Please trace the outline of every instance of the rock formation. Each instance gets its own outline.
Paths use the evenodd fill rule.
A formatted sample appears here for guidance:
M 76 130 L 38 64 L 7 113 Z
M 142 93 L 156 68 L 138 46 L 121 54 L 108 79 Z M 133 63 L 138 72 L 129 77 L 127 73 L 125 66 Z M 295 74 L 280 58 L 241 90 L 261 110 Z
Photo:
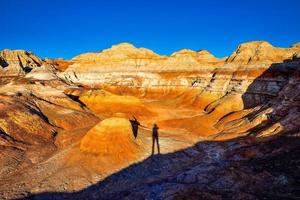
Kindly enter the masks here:
M 97 154 L 103 157 L 107 157 L 121 161 L 136 159 L 138 158 L 141 151 L 144 151 L 144 147 L 140 138 L 135 139 L 132 131 L 131 125 L 128 118 L 112 117 L 102 121 L 91 129 L 82 139 L 80 145 L 80 150 L 87 153 Z
M 203 68 L 203 66 L 209 66 L 209 70 L 214 66 L 222 64 L 224 60 L 216 58 L 208 52 L 204 50 L 197 52 L 190 50 L 184 49 L 174 53 L 170 56 L 161 56 L 145 48 L 137 48 L 130 44 L 126 43 L 121 43 L 121 44 L 112 46 L 112 48 L 104 50 L 99 53 L 88 53 L 77 56 L 70 60 L 75 64 L 70 65 L 68 68 L 61 76 L 72 82 L 81 82 L 91 84 L 103 83 L 103 80 L 109 78 L 112 72 L 118 72 L 117 76 L 122 76 L 123 81 L 125 77 L 138 76 L 139 73 L 143 72 L 147 72 L 147 74 L 142 73 L 141 76 L 151 76 L 150 71 L 193 71 L 199 69 L 199 67 Z M 111 79 L 115 82 L 115 77 Z M 101 78 L 97 78 L 100 74 Z
M 34 54 L 30 52 L 22 50 L 12 50 L 6 49 L 1 51 L 0 52 L 0 76 L 21 76 L 26 74 L 28 78 L 38 79 L 43 80 L 48 80 L 59 79 L 56 75 L 56 69 L 53 65 L 46 62 L 38 57 Z
M 15 75 L 24 74 L 30 72 L 33 68 L 40 67 L 43 63 L 43 61 L 38 57 L 32 53 L 27 51 L 21 50 L 17 50 L 13 51 L 13 50 L 6 49 L 1 51 L 0 52 L 0 57 L 2 70 L 1 74 L 11 75 Z
M 84 53 L 70 60 L 56 59 L 40 59 L 32 53 L 20 50 L 0 50 L 0 199 L 179 199 L 287 199 L 298 198 L 299 173 L 298 166 L 299 161 L 300 95 L 300 78 L 299 43 L 287 48 L 277 48 L 264 41 L 254 41 L 242 44 L 229 57 L 221 59 L 215 57 L 206 50 L 197 51 L 183 49 L 168 56 L 161 56 L 148 49 L 135 47 L 127 43 L 122 43 L 97 53 Z M 158 125 L 159 140 L 161 155 L 151 155 L 152 141 L 152 129 L 154 123 Z M 137 139 L 133 135 L 130 120 L 137 117 L 140 124 Z
M 63 58 L 51 59 L 46 58 L 45 61 L 47 63 L 56 67 L 58 71 L 65 71 L 69 66 L 69 65 L 73 64 L 73 62 L 69 60 L 64 60 Z
M 263 41 L 255 41 L 253 42 L 249 42 L 241 44 L 238 48 L 231 56 L 226 59 L 226 62 L 230 63 L 243 64 L 269 64 L 278 62 L 282 62 L 285 60 L 292 59 L 294 54 L 300 49 L 299 44 L 294 45 L 289 48 L 279 48 L 273 47 L 270 43 Z

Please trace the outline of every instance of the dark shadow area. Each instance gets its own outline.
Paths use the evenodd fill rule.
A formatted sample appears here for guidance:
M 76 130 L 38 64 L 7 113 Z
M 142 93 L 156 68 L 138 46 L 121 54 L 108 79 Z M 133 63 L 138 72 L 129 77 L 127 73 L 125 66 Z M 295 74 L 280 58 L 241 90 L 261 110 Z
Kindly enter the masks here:
M 47 116 L 42 112 L 38 106 L 36 106 L 35 110 L 34 108 L 30 108 L 30 106 L 28 109 L 30 114 L 39 116 L 42 120 L 43 120 L 48 124 L 52 125 L 53 126 L 50 122 Z
M 271 64 L 269 68 L 266 70 L 249 85 L 246 92 L 242 96 L 244 104 L 244 108 L 246 109 L 254 107 L 258 105 L 264 104 L 277 97 L 279 93 L 282 89 L 288 82 L 289 78 L 295 73 L 300 71 L 300 61 L 293 61 L 289 60 L 282 63 L 277 63 Z
M 77 96 L 70 94 L 66 94 L 66 96 L 67 96 L 74 101 L 80 104 L 81 108 L 87 107 L 86 106 L 79 98 L 79 96 Z
M 300 101 L 299 97 L 300 93 L 297 88 L 300 84 L 300 62 L 297 60 L 287 60 L 282 63 L 274 63 L 251 83 L 242 97 L 245 109 L 252 108 L 256 106 L 261 106 L 260 109 L 247 115 L 246 117 L 250 121 L 254 120 L 260 113 L 262 113 L 268 109 L 272 109 L 272 112 L 267 114 L 267 119 L 249 130 L 250 135 L 255 135 L 269 128 L 273 125 L 277 123 L 282 126 L 282 134 L 287 132 L 294 133 L 300 130 L 300 124 L 292 126 L 281 122 L 289 118 L 300 118 Z M 295 121 L 291 119 L 291 123 L 295 123 Z
M 300 68 L 299 62 L 288 62 L 272 64 L 265 72 L 254 80 L 242 97 L 246 108 L 252 108 L 262 104 L 260 109 L 246 116 L 250 120 L 262 111 L 268 108 L 274 108 L 273 112 L 268 115 L 268 120 L 251 130 L 249 136 L 223 141 L 201 141 L 191 147 L 171 153 L 165 154 L 152 155 L 140 162 L 131 165 L 107 177 L 101 181 L 77 192 L 48 192 L 36 194 L 31 194 L 21 199 L 101 199 L 105 200 L 136 199 L 233 199 L 300 199 L 300 141 L 298 124 L 292 126 L 280 122 L 292 112 L 297 116 L 300 105 L 300 98 L 295 95 L 287 96 L 286 94 L 294 84 L 295 88 L 300 84 L 292 80 L 291 77 L 298 77 Z M 251 136 L 256 134 L 277 122 L 282 124 L 282 133 L 258 139 Z M 152 131 L 153 143 L 152 150 L 154 150 L 155 141 L 158 148 L 158 127 L 154 126 Z M 138 133 L 138 126 L 134 120 L 130 120 L 135 138 Z M 280 113 L 277 109 L 284 109 Z M 286 103 L 283 107 L 277 106 Z
M 3 68 L 9 67 L 7 66 L 9 65 L 4 58 L 0 57 L 0 66 Z
M 155 155 L 151 156 L 140 162 L 131 165 L 108 177 L 103 180 L 80 191 L 71 193 L 63 192 L 48 192 L 37 194 L 32 194 L 27 197 L 21 198 L 29 200 L 38 199 L 101 199 L 105 200 L 134 199 L 178 199 L 214 199 L 217 197 L 221 199 L 234 199 L 241 194 L 256 199 L 295 199 L 300 196 L 299 186 L 300 174 L 298 169 L 300 162 L 299 156 L 300 150 L 299 148 L 300 142 L 299 138 L 293 138 L 281 136 L 252 144 L 240 144 L 245 138 L 240 138 L 222 142 L 210 141 L 200 142 L 192 147 L 172 153 Z M 225 160 L 216 158 L 210 161 L 204 153 L 206 149 L 217 149 L 220 148 L 227 150 L 224 155 Z M 253 151 L 257 152 L 256 156 L 249 159 L 247 154 Z M 284 148 L 281 152 L 277 150 Z
M 26 73 L 27 73 L 31 72 L 33 68 L 32 68 L 28 66 L 27 66 L 23 68 L 25 72 Z

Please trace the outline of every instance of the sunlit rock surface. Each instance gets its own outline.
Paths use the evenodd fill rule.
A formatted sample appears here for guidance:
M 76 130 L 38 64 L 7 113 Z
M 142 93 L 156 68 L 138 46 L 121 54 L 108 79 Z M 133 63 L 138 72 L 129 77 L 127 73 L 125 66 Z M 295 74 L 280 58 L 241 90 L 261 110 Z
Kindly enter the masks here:
M 289 48 L 281 48 L 273 47 L 270 43 L 263 41 L 255 41 L 253 42 L 249 42 L 241 44 L 235 52 L 227 59 L 226 58 L 226 62 L 238 64 L 271 64 L 277 62 L 282 62 L 285 60 L 292 59 L 293 55 L 300 49 L 299 43 L 294 45 Z
M 34 68 L 39 67 L 43 64 L 43 61 L 38 57 L 34 54 L 30 52 L 22 50 L 17 50 L 13 51 L 13 50 L 6 49 L 1 51 L 0 52 L 0 60 L 1 60 L 0 64 L 2 69 L 1 74 L 10 75 L 15 75 L 24 74 L 25 72 L 29 72 L 30 70 Z
M 299 198 L 299 178 L 300 78 L 299 43 L 287 48 L 279 48 L 263 41 L 254 41 L 242 44 L 227 58 L 216 58 L 206 50 L 194 51 L 187 49 L 180 50 L 168 56 L 161 56 L 146 48 L 137 48 L 128 43 L 122 43 L 97 53 L 87 53 L 79 55 L 70 60 L 56 59 L 42 59 L 30 52 L 19 50 L 0 50 L 0 150 L 0 199 L 200 199 L 292 199 Z M 160 155 L 152 155 L 152 130 L 154 123 L 158 125 Z M 136 139 L 132 132 L 130 120 L 137 118 L 141 125 Z M 153 149 L 157 154 L 157 145 Z
M 109 118 L 102 121 L 91 129 L 82 139 L 80 145 L 80 150 L 87 153 L 97 154 L 103 157 L 107 156 L 114 159 L 119 160 L 127 160 L 136 159 L 144 148 L 144 147 L 140 138 L 134 138 L 132 131 L 131 124 L 127 118 L 113 117 L 114 118 Z

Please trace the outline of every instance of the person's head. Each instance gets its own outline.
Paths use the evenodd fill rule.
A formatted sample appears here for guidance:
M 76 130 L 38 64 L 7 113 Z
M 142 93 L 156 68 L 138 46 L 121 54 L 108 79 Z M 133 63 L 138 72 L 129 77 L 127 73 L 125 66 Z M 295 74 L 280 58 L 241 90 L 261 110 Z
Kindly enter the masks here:
M 153 126 L 156 128 L 157 128 L 157 124 L 155 122 Z

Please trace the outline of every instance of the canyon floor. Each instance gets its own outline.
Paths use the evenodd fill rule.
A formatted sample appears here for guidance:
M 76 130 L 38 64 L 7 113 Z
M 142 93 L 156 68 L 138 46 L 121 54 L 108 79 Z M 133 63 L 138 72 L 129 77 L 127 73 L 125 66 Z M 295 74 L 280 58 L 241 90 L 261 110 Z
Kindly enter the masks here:
M 181 50 L 168 57 L 158 55 L 150 50 L 135 47 L 127 43 L 116 45 L 109 49 L 96 53 L 82 54 L 68 61 L 60 60 L 42 60 L 30 52 L 5 50 L 0 51 L 0 110 L 0 199 L 300 199 L 300 139 L 300 78 L 299 43 L 289 48 L 276 48 L 265 42 L 249 42 L 241 45 L 232 55 L 225 59 L 217 59 L 206 51 Z M 152 128 L 155 123 L 158 127 L 160 154 L 152 152 Z M 141 125 L 135 139 L 130 119 L 137 118 Z

